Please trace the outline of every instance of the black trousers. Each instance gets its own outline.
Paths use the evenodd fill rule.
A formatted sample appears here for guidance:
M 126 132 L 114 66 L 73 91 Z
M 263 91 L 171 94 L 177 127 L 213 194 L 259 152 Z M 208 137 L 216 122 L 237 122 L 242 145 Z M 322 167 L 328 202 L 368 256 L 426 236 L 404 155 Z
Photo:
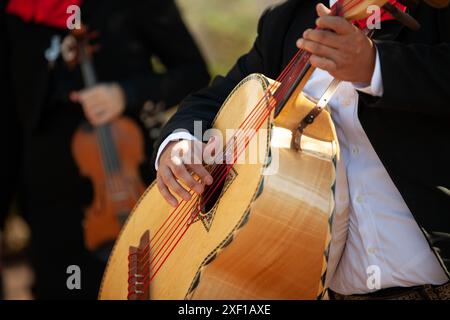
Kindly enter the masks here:
M 25 138 L 23 147 L 24 163 L 22 174 L 22 187 L 24 203 L 24 213 L 31 230 L 31 260 L 35 275 L 34 295 L 38 299 L 96 299 L 105 264 L 87 251 L 84 245 L 82 224 L 83 216 L 83 207 L 90 203 L 92 196 L 92 188 L 89 181 L 81 177 L 72 156 L 71 147 L 72 136 L 82 120 L 81 113 L 66 108 L 77 108 L 69 105 L 59 105 L 43 116 L 39 126 Z M 78 266 L 81 272 L 81 290 L 71 290 L 67 287 L 68 267 L 73 265 Z
M 5 119 L 0 126 L 0 146 L 2 149 L 2 154 L 0 158 L 0 229 L 2 229 L 6 215 L 8 214 L 11 204 L 12 199 L 16 193 L 19 179 L 20 155 L 20 144 L 21 138 L 18 119 L 15 110 L 9 105 L 2 105 L 0 102 L 0 107 L 5 107 L 4 111 Z

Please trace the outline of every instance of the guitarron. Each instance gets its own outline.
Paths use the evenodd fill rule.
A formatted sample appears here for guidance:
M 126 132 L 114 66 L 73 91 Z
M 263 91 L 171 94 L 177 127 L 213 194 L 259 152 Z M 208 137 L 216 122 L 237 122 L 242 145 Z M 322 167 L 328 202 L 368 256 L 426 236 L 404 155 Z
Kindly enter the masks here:
M 191 201 L 180 201 L 176 209 L 167 205 L 154 183 L 145 193 L 129 218 L 113 250 L 101 286 L 100 299 L 314 299 L 324 297 L 323 281 L 327 264 L 327 251 L 330 241 L 330 225 L 334 210 L 335 162 L 340 153 L 334 127 L 326 103 L 334 92 L 337 84 L 335 80 L 319 102 L 309 101 L 301 92 L 313 69 L 309 63 L 309 54 L 300 50 L 276 81 L 271 80 L 260 74 L 250 75 L 237 86 L 223 105 L 212 126 L 226 136 L 225 130 L 233 128 L 241 129 L 226 142 L 222 156 L 230 157 L 233 161 L 209 166 L 214 182 L 201 196 L 193 194 Z M 383 5 L 385 1 L 340 0 L 331 10 L 335 15 L 341 14 L 350 20 L 367 17 L 366 9 L 369 4 Z M 259 151 L 265 160 L 250 164 L 236 161 L 242 154 L 249 160 L 249 140 L 256 138 L 245 130 L 257 131 Z

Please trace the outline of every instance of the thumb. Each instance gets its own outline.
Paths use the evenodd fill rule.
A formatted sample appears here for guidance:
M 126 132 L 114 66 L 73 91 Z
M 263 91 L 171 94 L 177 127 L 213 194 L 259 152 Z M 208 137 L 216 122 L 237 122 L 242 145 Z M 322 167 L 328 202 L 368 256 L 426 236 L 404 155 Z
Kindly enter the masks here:
M 331 12 L 331 10 L 324 5 L 325 4 L 320 3 L 316 6 L 316 10 L 319 17 L 328 16 Z

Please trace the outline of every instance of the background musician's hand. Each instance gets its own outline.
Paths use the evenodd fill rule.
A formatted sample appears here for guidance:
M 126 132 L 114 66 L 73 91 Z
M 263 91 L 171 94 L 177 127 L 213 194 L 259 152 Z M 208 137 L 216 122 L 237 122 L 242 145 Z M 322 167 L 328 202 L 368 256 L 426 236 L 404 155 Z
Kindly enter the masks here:
M 101 84 L 88 89 L 82 90 L 78 92 L 74 92 L 70 95 L 70 99 L 74 102 L 77 102 L 81 104 L 86 117 L 91 124 L 95 126 L 101 125 L 106 123 L 121 115 L 124 111 L 126 102 L 125 99 L 125 95 L 122 88 L 117 83 L 112 83 L 110 84 Z
M 200 194 L 204 191 L 205 185 L 212 185 L 213 179 L 202 163 L 203 154 L 212 154 L 216 147 L 216 142 L 214 138 L 211 138 L 207 145 L 199 141 L 182 140 L 169 143 L 161 154 L 159 161 L 159 166 L 157 174 L 157 185 L 161 194 L 168 203 L 176 208 L 178 202 L 173 193 L 174 193 L 186 201 L 192 199 L 188 189 L 192 189 L 195 193 Z M 201 179 L 197 182 L 192 175 L 193 172 Z
M 303 38 L 298 40 L 297 45 L 300 49 L 304 49 L 312 53 L 310 61 L 312 66 L 319 68 L 328 72 L 334 77 L 340 80 L 364 84 L 369 84 L 371 80 L 374 70 L 376 57 L 376 50 L 372 41 L 360 30 L 342 17 L 329 16 L 330 10 L 322 4 L 318 4 L 316 8 L 319 17 L 316 21 L 317 26 L 322 30 L 307 29 L 303 34 Z

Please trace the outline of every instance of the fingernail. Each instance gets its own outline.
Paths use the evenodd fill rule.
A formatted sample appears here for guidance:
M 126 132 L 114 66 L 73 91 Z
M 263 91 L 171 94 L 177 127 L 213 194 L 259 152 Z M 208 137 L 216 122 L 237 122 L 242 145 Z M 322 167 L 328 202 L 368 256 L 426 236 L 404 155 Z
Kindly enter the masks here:
M 214 143 L 215 137 L 213 136 L 211 136 L 208 141 L 208 144 L 212 143 L 213 141 Z
M 177 201 L 173 200 L 171 200 L 170 203 L 171 206 L 176 207 L 177 207 L 178 203 Z
M 206 177 L 205 181 L 207 185 L 211 185 L 213 182 L 213 178 L 211 176 L 207 176 L 209 177 Z
M 307 37 L 310 31 L 308 28 L 305 32 L 304 30 L 303 37 L 306 38 Z
M 189 201 L 191 198 L 190 194 L 188 197 L 187 195 L 182 198 L 186 201 Z
M 203 188 L 203 187 L 204 186 L 200 185 L 196 187 L 195 190 L 197 194 L 202 194 L 204 189 Z
M 303 39 L 299 39 L 297 42 L 297 46 L 300 47 L 302 47 L 304 42 Z

